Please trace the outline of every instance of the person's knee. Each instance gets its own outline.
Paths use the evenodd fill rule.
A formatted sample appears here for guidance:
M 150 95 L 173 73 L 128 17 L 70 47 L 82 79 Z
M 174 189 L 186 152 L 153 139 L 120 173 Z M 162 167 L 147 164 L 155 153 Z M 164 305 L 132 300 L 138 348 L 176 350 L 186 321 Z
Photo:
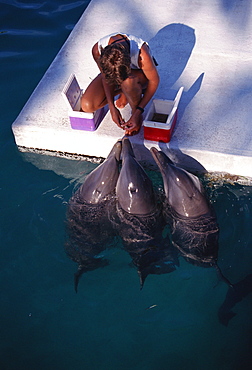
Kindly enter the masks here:
M 93 102 L 86 98 L 84 94 L 81 99 L 81 108 L 83 111 L 88 113 L 92 113 L 96 110 L 94 106 Z

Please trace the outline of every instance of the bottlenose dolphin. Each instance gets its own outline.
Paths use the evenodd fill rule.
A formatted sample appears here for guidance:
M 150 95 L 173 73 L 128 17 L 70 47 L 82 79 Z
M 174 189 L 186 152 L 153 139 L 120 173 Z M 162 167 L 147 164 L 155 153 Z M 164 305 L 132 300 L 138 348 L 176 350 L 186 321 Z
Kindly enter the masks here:
M 68 203 L 67 218 L 67 230 L 69 238 L 65 245 L 65 249 L 67 254 L 73 261 L 78 263 L 78 270 L 74 276 L 74 282 L 76 293 L 80 277 L 85 272 L 108 264 L 108 261 L 104 260 L 99 254 L 105 249 L 114 236 L 115 233 L 109 221 L 109 212 L 116 212 L 113 207 L 115 194 L 115 188 L 119 173 L 119 168 L 121 148 L 121 141 L 118 141 L 113 147 L 105 161 L 101 164 L 87 176 L 84 182 L 71 198 Z
M 140 280 L 141 289 L 148 274 L 158 274 L 170 272 L 175 270 L 175 259 L 173 259 L 171 248 L 168 248 L 168 241 L 162 238 L 162 230 L 165 225 L 161 210 L 161 205 L 158 201 L 152 183 L 150 179 L 145 171 L 136 159 L 129 139 L 125 137 L 122 143 L 122 166 L 116 187 L 117 207 L 118 224 L 119 234 L 122 238 L 124 247 L 131 257 L 134 265 L 137 267 Z
M 230 282 L 223 276 L 217 264 L 219 228 L 215 214 L 207 198 L 199 178 L 185 170 L 174 165 L 172 161 L 161 151 L 159 151 L 155 148 L 151 148 L 152 155 L 160 170 L 163 179 L 165 195 L 164 210 L 165 219 L 170 224 L 172 233 L 172 243 L 179 251 L 184 258 L 189 262 L 196 265 L 206 267 L 214 266 L 223 280 L 231 286 Z

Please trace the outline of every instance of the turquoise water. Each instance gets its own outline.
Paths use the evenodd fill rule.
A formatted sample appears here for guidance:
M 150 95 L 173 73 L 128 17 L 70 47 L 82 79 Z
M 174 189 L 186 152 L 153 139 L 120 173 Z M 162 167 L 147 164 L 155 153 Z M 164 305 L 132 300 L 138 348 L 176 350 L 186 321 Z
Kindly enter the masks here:
M 0 117 L 1 183 L 0 187 L 1 205 L 0 225 L 1 247 L 1 344 L 0 369 L 145 369 L 149 370 L 184 369 L 233 369 L 251 369 L 252 327 L 252 294 L 250 293 L 234 306 L 233 311 L 238 314 L 231 319 L 227 328 L 218 321 L 218 310 L 223 303 L 228 289 L 226 285 L 218 281 L 215 270 L 195 267 L 181 259 L 179 268 L 171 274 L 148 276 L 144 288 L 140 292 L 137 271 L 130 266 L 130 258 L 121 248 L 114 248 L 105 252 L 110 261 L 108 266 L 82 275 L 77 295 L 74 291 L 72 278 L 77 266 L 66 257 L 64 250 L 66 204 L 76 186 L 77 180 L 83 177 L 97 165 L 87 162 L 73 161 L 34 154 L 24 155 L 17 151 L 11 129 L 11 125 L 87 5 L 85 1 L 68 2 L 58 1 L 11 1 L 0 1 L 0 38 L 1 82 Z M 252 237 L 251 228 L 252 206 L 252 187 L 217 182 L 207 179 L 205 184 L 216 211 L 220 228 L 219 263 L 224 273 L 232 282 L 237 283 L 252 273 Z M 159 174 L 148 172 L 156 187 L 162 183 Z

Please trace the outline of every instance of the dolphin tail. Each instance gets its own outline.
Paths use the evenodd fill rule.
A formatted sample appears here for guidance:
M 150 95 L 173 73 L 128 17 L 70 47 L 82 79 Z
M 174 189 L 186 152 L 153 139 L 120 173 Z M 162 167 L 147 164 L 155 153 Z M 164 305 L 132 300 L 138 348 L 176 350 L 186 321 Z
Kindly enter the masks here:
M 214 266 L 220 279 L 221 280 L 225 282 L 230 288 L 233 288 L 233 284 L 224 276 L 220 268 L 217 263 L 214 263 Z

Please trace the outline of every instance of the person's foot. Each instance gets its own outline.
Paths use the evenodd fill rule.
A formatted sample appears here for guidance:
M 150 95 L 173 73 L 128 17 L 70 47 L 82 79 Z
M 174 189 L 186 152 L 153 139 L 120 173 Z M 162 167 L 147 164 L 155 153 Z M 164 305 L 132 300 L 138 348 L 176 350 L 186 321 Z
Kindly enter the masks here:
M 116 103 L 116 107 L 121 109 L 125 107 L 126 106 L 128 102 L 126 97 L 122 92 L 119 96 L 118 100 L 117 98 L 115 105 Z

